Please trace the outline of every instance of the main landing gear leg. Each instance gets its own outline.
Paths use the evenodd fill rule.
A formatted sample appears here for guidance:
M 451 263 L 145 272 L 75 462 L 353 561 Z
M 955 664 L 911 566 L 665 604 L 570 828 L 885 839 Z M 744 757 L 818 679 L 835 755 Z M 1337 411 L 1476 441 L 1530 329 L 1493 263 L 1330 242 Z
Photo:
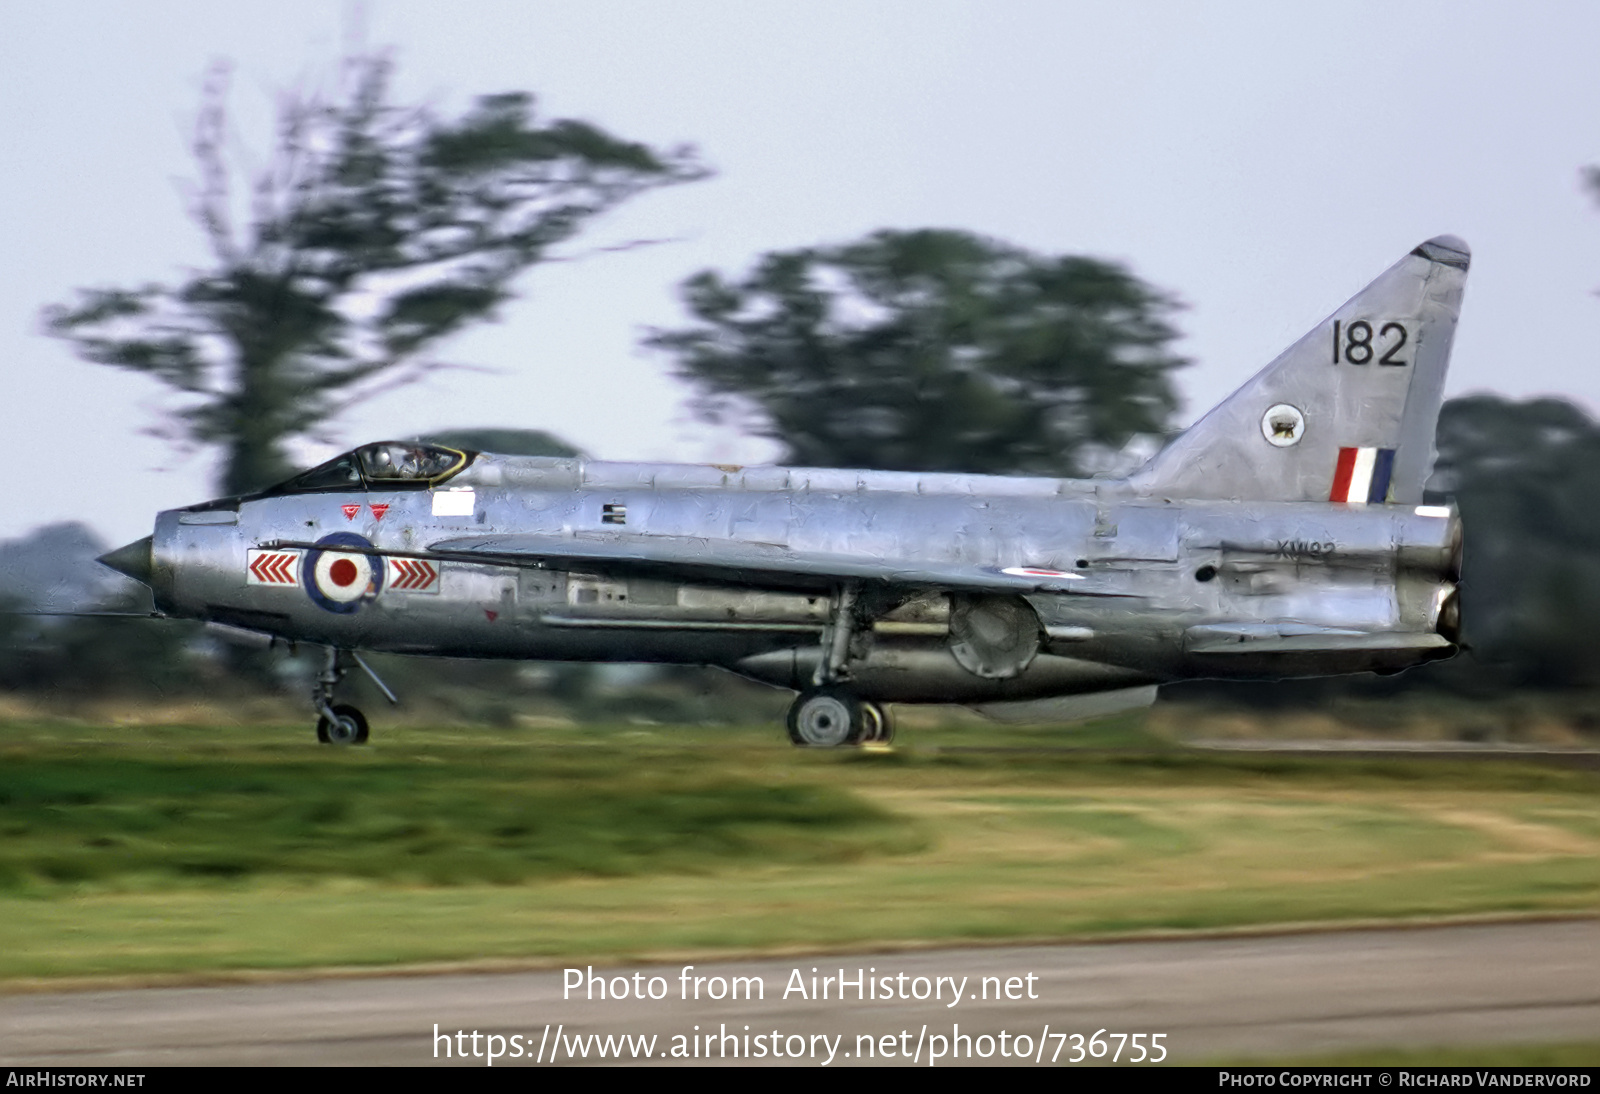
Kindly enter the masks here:
M 787 725 L 790 740 L 798 747 L 829 748 L 887 739 L 889 723 L 886 715 L 878 705 L 861 701 L 848 685 L 852 641 L 860 624 L 858 617 L 858 587 L 844 584 L 834 595 L 830 621 L 822 636 L 817 667 L 810 687 L 798 696 L 788 712 Z
M 812 681 L 814 689 L 834 684 L 849 677 L 848 667 L 851 640 L 854 636 L 857 626 L 856 609 L 859 592 L 857 585 L 847 584 L 838 588 L 833 596 L 830 620 L 822 635 L 819 657 Z

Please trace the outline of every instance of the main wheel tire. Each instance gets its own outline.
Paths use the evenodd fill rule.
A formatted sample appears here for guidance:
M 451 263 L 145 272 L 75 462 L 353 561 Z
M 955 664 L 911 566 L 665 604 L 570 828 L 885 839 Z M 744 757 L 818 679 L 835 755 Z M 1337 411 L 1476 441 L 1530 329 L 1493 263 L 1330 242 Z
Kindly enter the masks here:
M 331 720 L 325 715 L 318 720 L 317 735 L 319 742 L 326 744 L 345 745 L 365 744 L 368 740 L 369 734 L 368 724 L 360 709 L 347 705 L 338 705 L 331 708 L 336 719 Z
M 854 744 L 861 740 L 867 722 L 862 703 L 847 691 L 837 688 L 822 688 L 801 694 L 789 709 L 787 723 L 790 740 L 798 747 L 831 748 Z
M 864 728 L 861 738 L 862 744 L 891 744 L 894 736 L 894 724 L 892 715 L 888 708 L 874 702 L 864 702 L 862 706 L 864 715 Z

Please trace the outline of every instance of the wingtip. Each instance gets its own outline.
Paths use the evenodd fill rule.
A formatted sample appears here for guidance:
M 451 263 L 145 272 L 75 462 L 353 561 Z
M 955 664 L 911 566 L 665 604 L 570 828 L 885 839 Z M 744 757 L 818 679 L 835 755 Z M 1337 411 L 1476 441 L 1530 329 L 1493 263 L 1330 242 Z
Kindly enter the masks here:
M 1434 237 L 1419 245 L 1412 253 L 1432 261 L 1465 270 L 1469 267 L 1471 255 L 1470 248 L 1465 241 L 1456 236 L 1447 234 Z

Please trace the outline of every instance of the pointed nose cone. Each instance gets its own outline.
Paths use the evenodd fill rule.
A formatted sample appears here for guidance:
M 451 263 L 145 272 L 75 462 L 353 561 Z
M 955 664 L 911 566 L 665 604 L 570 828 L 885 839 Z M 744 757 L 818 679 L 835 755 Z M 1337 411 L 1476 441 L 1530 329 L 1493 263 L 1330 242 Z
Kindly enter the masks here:
M 133 542 L 99 557 L 97 561 L 116 571 L 147 585 L 151 584 L 153 568 L 152 553 L 153 537 L 147 536 L 140 540 Z

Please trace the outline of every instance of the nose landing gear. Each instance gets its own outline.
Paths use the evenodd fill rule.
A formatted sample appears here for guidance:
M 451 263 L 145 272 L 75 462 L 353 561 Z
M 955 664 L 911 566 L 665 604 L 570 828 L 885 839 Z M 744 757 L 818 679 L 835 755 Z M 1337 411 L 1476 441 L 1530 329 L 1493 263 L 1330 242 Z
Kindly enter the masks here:
M 390 702 L 398 704 L 397 697 L 366 662 L 354 651 L 327 647 L 323 671 L 318 676 L 312 690 L 312 705 L 319 715 L 316 731 L 319 743 L 336 745 L 355 745 L 368 743 L 369 727 L 364 714 L 356 707 L 346 704 L 333 705 L 334 690 L 353 664 L 365 672 Z

